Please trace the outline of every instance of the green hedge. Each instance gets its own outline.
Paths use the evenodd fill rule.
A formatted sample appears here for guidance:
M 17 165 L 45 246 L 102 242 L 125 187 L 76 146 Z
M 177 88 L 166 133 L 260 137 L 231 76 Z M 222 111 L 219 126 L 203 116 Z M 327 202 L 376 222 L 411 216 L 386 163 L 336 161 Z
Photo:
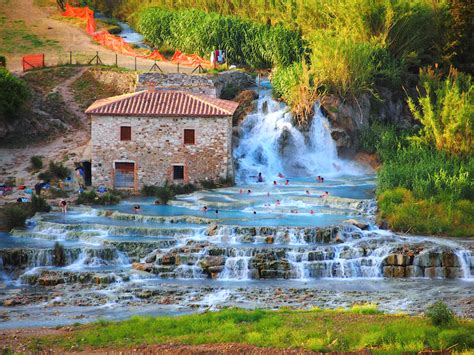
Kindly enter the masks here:
M 303 51 L 303 42 L 299 33 L 287 29 L 281 25 L 269 26 L 231 16 L 222 16 L 216 13 L 206 13 L 202 11 L 194 10 L 171 11 L 155 7 L 151 7 L 138 12 L 136 24 L 138 31 L 144 35 L 145 39 L 157 47 L 166 45 L 188 53 L 196 53 L 207 56 L 213 49 L 225 49 L 231 62 L 249 65 L 258 68 L 270 67 L 274 65 L 286 66 L 301 58 Z

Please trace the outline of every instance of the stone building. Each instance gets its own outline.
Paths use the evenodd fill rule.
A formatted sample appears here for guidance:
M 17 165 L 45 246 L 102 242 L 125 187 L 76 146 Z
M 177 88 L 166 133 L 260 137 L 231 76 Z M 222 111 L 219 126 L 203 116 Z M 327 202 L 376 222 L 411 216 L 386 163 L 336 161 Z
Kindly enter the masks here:
M 233 177 L 233 166 L 231 153 L 232 143 L 232 117 L 239 103 L 195 93 L 175 90 L 144 90 L 137 92 L 96 101 L 85 112 L 91 117 L 91 128 L 92 160 L 91 164 L 92 182 L 94 186 L 104 185 L 109 188 L 130 189 L 137 191 L 145 185 L 162 185 L 167 181 L 171 183 L 184 183 Z

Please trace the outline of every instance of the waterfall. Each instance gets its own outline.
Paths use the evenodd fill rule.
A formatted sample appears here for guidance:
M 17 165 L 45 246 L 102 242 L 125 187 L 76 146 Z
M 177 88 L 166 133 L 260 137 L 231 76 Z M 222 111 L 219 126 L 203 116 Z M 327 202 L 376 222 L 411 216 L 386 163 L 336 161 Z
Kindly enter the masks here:
M 250 258 L 251 260 L 252 250 L 250 249 L 248 250 L 244 249 L 234 250 L 235 256 L 227 256 L 225 263 L 224 268 L 220 275 L 219 274 L 219 279 L 224 280 L 250 280 L 249 264 Z
M 318 175 L 325 176 L 360 173 L 361 169 L 353 163 L 340 160 L 337 155 L 336 143 L 332 138 L 328 121 L 321 111 L 319 103 L 315 103 L 314 112 L 308 131 L 304 131 L 294 126 L 292 116 L 287 106 L 272 99 L 270 90 L 263 90 L 258 101 L 256 112 L 248 115 L 241 126 L 241 135 L 237 146 L 234 150 L 234 158 L 237 166 L 236 177 L 238 182 L 244 183 L 254 180 L 260 171 L 270 184 L 272 179 L 281 173 L 291 177 L 314 177 Z

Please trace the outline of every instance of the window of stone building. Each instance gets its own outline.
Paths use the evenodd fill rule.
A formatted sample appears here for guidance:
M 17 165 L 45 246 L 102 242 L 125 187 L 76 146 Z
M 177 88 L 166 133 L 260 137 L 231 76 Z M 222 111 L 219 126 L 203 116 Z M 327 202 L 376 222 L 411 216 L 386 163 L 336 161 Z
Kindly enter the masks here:
M 184 144 L 195 144 L 195 130 L 193 129 L 184 129 Z
M 182 165 L 174 165 L 173 168 L 173 179 L 176 180 L 183 180 L 184 178 L 184 166 Z
M 120 129 L 120 140 L 123 141 L 130 141 L 131 139 L 131 127 L 129 126 L 121 126 Z

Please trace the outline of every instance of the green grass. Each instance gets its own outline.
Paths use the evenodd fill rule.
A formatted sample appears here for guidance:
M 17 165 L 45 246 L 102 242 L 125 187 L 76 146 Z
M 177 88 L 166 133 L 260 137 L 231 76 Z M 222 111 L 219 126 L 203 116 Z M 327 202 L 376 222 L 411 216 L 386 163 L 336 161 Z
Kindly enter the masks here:
M 432 325 L 427 318 L 402 315 L 390 315 L 382 314 L 372 305 L 367 306 L 356 306 L 349 310 L 322 310 L 317 308 L 307 311 L 296 311 L 284 309 L 278 311 L 230 309 L 214 312 L 173 317 L 133 317 L 127 321 L 116 322 L 100 321 L 92 325 L 82 327 L 66 335 L 36 341 L 34 346 L 82 349 L 106 347 L 128 347 L 144 344 L 173 343 L 194 344 L 229 343 L 243 343 L 263 347 L 286 348 L 302 348 L 317 351 L 353 351 L 369 348 L 376 353 L 401 353 L 405 351 L 419 351 L 426 348 L 437 349 L 445 349 L 456 344 L 456 351 L 466 351 L 474 349 L 474 321 L 458 320 L 449 328 L 439 328 Z
M 8 19 L 4 13 L 0 13 L 0 46 L 2 53 L 10 54 L 21 53 L 25 53 L 41 49 L 54 49 L 59 48 L 58 41 L 41 38 L 34 34 L 34 25 L 28 28 L 23 20 L 14 20 Z
M 380 223 L 383 220 L 387 223 L 389 228 L 393 230 L 414 234 L 435 235 L 443 235 L 455 237 L 474 237 L 474 203 L 468 200 L 450 201 L 437 201 L 433 198 L 427 199 L 418 199 L 414 197 L 412 192 L 404 188 L 396 188 L 387 190 L 378 195 L 378 201 L 379 211 L 378 218 Z

